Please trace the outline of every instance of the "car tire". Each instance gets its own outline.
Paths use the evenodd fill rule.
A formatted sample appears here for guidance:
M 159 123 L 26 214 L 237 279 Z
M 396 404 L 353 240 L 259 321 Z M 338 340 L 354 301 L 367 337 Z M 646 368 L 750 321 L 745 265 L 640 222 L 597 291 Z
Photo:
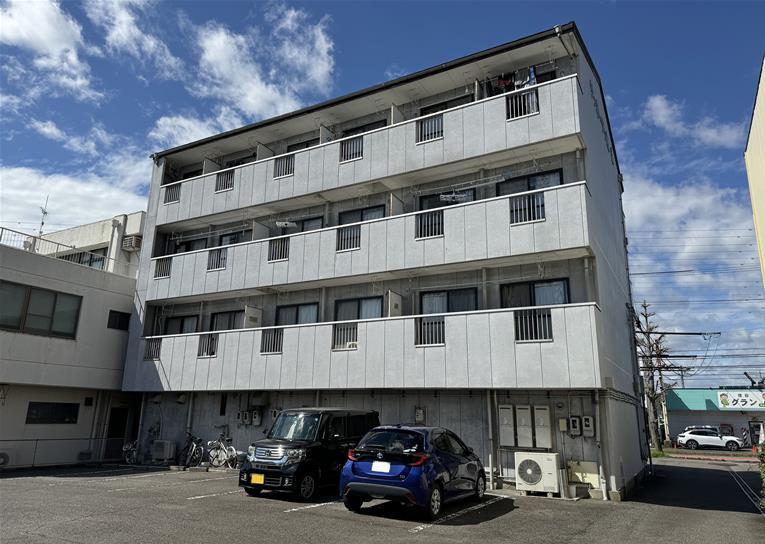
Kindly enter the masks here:
M 311 501 L 316 496 L 318 485 L 318 481 L 314 472 L 305 472 L 296 480 L 294 492 L 301 501 Z
M 472 499 L 476 501 L 481 501 L 485 495 L 486 487 L 486 480 L 484 474 L 479 474 L 479 475 L 475 482 L 474 490 L 474 494 L 472 495 Z
M 360 511 L 363 503 L 362 499 L 356 497 L 344 496 L 343 501 L 344 505 L 349 511 L 356 512 Z
M 426 519 L 432 521 L 436 519 L 440 513 L 443 505 L 443 493 L 440 485 L 434 484 L 428 496 L 428 499 L 424 508 L 424 511 Z
M 728 441 L 726 444 L 726 448 L 730 451 L 736 451 L 739 449 L 739 445 L 736 442 L 732 441 Z
M 685 448 L 692 450 L 696 450 L 698 447 L 698 443 L 694 440 L 688 440 L 685 444 Z
M 262 488 L 246 487 L 245 486 L 245 491 L 248 495 L 252 497 L 256 497 L 260 495 Z

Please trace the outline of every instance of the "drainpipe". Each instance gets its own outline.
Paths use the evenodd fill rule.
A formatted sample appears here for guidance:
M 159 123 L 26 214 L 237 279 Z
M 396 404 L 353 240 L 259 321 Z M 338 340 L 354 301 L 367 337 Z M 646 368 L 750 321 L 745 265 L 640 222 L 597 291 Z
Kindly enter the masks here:
M 599 473 L 600 485 L 603 497 L 602 500 L 607 501 L 609 500 L 608 496 L 607 481 L 605 474 L 603 452 L 601 442 L 601 411 L 599 393 L 596 389 L 594 393 L 594 399 L 596 418 L 596 445 L 598 449 L 598 455 Z
M 141 401 L 139 415 L 139 419 L 136 439 L 137 453 L 140 451 L 141 441 L 141 435 L 143 427 L 143 421 L 145 402 L 146 401 L 145 397 L 145 393 L 141 393 Z
M 193 408 L 194 400 L 194 392 L 190 392 L 189 397 L 187 414 L 186 423 L 186 432 L 191 433 L 192 423 Z
M 493 435 L 492 412 L 492 395 L 491 390 L 487 390 L 487 414 L 488 426 L 489 450 L 488 462 L 489 466 L 489 489 L 494 490 L 494 440 Z

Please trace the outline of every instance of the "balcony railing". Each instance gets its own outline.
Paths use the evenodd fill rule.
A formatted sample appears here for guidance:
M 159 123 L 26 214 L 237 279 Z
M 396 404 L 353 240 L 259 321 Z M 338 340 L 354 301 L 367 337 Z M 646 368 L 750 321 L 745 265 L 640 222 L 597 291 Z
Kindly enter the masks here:
M 422 213 L 417 216 L 416 233 L 416 238 L 426 238 L 440 236 L 444 235 L 444 219 L 443 210 L 434 210 Z
M 431 140 L 438 139 L 443 137 L 443 115 L 437 115 L 417 121 L 417 142 L 419 143 Z
M 544 220 L 545 218 L 544 193 L 533 193 L 510 198 L 510 223 L 513 224 Z
M 361 225 L 357 224 L 345 227 L 341 227 L 337 229 L 336 251 L 343 251 L 355 249 L 359 249 L 361 246 Z
M 344 162 L 359 159 L 363 157 L 363 136 L 359 136 L 348 140 L 341 141 L 340 148 L 340 162 Z
M 569 387 L 596 388 L 601 386 L 598 333 L 599 308 L 594 302 L 540 307 L 510 308 L 318 323 L 173 335 L 145 338 L 145 357 L 166 370 L 161 382 L 149 373 L 125 372 L 141 383 L 127 383 L 129 390 L 262 390 L 455 387 L 540 388 Z M 188 348 L 208 341 L 199 338 L 218 334 L 217 347 L 227 347 L 215 350 L 217 372 L 200 372 L 196 357 Z
M 221 270 L 226 268 L 227 254 L 227 250 L 226 246 L 221 248 L 211 249 L 208 254 L 207 269 L 208 271 L 217 270 Z
M 216 357 L 217 353 L 219 334 L 217 333 L 210 333 L 206 334 L 199 335 L 198 351 L 196 356 L 200 357 Z
M 234 180 L 235 170 L 228 170 L 218 173 L 216 176 L 215 192 L 220 192 L 230 190 L 234 188 Z
M 164 197 L 164 204 L 176 203 L 180 201 L 181 187 L 183 186 L 180 184 L 174 184 L 166 187 Z
M 278 178 L 292 175 L 294 174 L 295 154 L 278 157 L 274 159 L 274 170 L 273 177 Z
M 268 262 L 272 262 L 286 260 L 289 258 L 289 252 L 290 238 L 287 237 L 270 239 L 268 249 Z
M 539 113 L 539 102 L 537 89 L 531 89 L 531 90 L 509 95 L 507 98 L 507 119 L 509 120 L 537 113 Z

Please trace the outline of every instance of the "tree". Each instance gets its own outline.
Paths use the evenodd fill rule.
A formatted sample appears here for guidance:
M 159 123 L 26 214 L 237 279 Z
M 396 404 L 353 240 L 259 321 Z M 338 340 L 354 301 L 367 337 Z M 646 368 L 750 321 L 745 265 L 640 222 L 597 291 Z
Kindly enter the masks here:
M 651 447 L 659 450 L 663 449 L 658 427 L 657 406 L 657 401 L 661 400 L 664 407 L 664 395 L 668 387 L 663 380 L 663 375 L 661 371 L 665 364 L 665 360 L 669 352 L 669 348 L 665 344 L 665 338 L 663 334 L 656 335 L 657 326 L 652 320 L 656 313 L 649 311 L 649 305 L 643 300 L 640 313 L 636 317 L 636 342 L 638 353 L 642 360 L 644 387 L 647 401 L 648 423 Z M 659 387 L 657 387 L 656 378 L 657 369 L 659 374 Z M 666 414 L 664 414 L 665 421 L 666 425 Z

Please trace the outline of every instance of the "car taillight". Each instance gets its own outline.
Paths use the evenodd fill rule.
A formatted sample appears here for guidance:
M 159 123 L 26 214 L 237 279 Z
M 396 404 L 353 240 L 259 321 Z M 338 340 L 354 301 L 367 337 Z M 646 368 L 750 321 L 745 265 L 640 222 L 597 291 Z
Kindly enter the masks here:
M 430 457 L 430 455 L 421 453 L 416 453 L 411 456 L 413 459 L 407 464 L 410 466 L 420 466 L 424 464 Z
M 360 457 L 356 454 L 354 449 L 349 449 L 347 455 L 348 460 L 353 461 L 358 461 Z

